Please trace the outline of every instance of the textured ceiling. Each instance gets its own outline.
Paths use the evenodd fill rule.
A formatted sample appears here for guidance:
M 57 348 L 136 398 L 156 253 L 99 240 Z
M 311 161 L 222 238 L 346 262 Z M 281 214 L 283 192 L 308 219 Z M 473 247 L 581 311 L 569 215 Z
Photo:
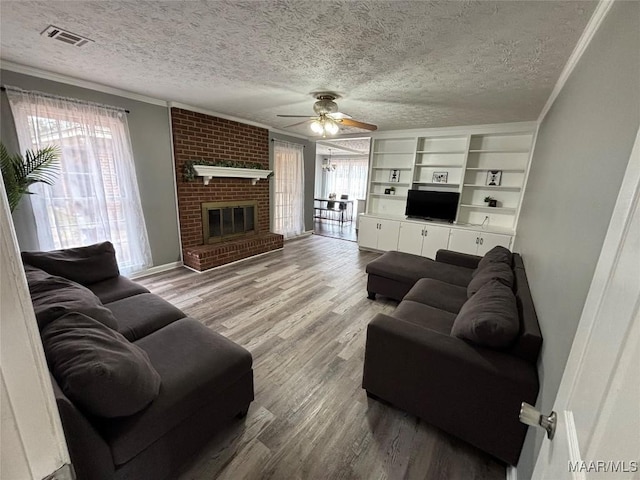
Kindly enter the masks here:
M 276 0 L 266 1 L 5 1 L 0 2 L 1 59 L 166 100 L 176 101 L 280 128 L 295 123 L 296 119 L 277 118 L 277 114 L 312 114 L 312 92 L 332 90 L 343 96 L 338 102 L 340 110 L 361 121 L 377 124 L 381 130 L 524 121 L 536 119 L 598 2 L 566 1 L 335 1 Z M 96 41 L 78 49 L 39 35 L 49 23 Z M 289 131 L 309 134 L 304 124 Z
M 330 153 L 333 155 L 368 155 L 370 148 L 370 138 L 366 138 L 330 139 L 324 139 L 317 142 L 316 147 L 316 155 L 329 155 Z

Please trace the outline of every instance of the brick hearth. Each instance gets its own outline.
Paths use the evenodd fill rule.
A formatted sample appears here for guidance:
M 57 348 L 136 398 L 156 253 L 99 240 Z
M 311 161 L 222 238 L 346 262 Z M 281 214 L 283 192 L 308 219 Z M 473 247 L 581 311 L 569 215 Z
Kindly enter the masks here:
M 269 232 L 269 180 L 261 180 L 253 186 L 250 179 L 232 178 L 212 178 L 208 185 L 204 185 L 201 177 L 189 182 L 183 179 L 183 170 L 185 162 L 197 160 L 215 161 L 228 160 L 258 163 L 269 168 L 269 130 L 178 108 L 171 109 L 179 217 L 184 264 L 198 270 L 203 270 L 272 250 L 283 248 L 283 236 Z M 203 232 L 201 204 L 207 202 L 224 202 L 236 200 L 256 200 L 258 207 L 258 234 L 214 245 L 203 245 Z

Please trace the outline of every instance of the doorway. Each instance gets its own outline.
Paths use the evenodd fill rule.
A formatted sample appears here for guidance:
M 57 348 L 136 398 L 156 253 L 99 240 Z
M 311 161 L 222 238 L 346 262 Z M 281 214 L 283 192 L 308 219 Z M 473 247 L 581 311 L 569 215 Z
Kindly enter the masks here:
M 368 177 L 370 137 L 359 137 L 330 140 L 320 140 L 316 142 L 316 179 L 314 199 L 314 233 L 319 235 L 357 242 L 358 215 L 364 211 Z

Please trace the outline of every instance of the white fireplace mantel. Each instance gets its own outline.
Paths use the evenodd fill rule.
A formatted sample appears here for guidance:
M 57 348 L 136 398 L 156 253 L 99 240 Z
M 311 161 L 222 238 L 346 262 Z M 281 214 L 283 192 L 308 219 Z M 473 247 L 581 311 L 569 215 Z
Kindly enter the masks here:
M 208 185 L 212 177 L 216 177 L 247 178 L 251 179 L 252 185 L 255 185 L 259 180 L 268 178 L 271 174 L 273 170 L 266 170 L 245 168 L 225 167 L 202 165 L 192 165 L 198 176 L 203 177 L 204 185 Z

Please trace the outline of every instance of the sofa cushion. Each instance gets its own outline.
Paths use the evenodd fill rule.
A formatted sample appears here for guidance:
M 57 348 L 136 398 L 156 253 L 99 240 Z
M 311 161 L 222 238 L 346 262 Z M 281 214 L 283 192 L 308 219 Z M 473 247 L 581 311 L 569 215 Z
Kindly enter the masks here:
M 460 309 L 467 299 L 467 290 L 463 287 L 454 285 L 437 280 L 428 278 L 424 278 L 419 280 L 406 295 L 403 300 L 408 300 L 421 303 L 456 314 L 458 313 Z
M 455 314 L 422 303 L 409 300 L 403 300 L 391 315 L 393 317 L 415 325 L 448 335 L 450 334 L 453 323 L 456 317 Z
M 172 323 L 134 343 L 147 352 L 152 363 L 161 376 L 162 384 L 158 397 L 148 408 L 130 417 L 101 422 L 98 427 L 106 441 L 110 444 L 115 464 L 121 466 L 183 421 L 197 412 L 214 398 L 224 394 L 225 390 L 241 377 L 251 371 L 252 357 L 248 351 L 221 335 L 209 329 L 196 320 L 185 318 Z
M 513 290 L 514 284 L 514 274 L 512 268 L 504 262 L 496 262 L 494 263 L 488 263 L 479 268 L 469 283 L 466 291 L 468 298 L 475 294 L 484 284 L 494 279 L 499 281 Z
M 493 263 L 504 263 L 511 267 L 513 260 L 513 255 L 511 251 L 504 247 L 500 246 L 494 247 L 485 254 L 479 262 L 477 268 L 474 272 L 474 275 L 478 274 L 481 269 L 488 264 Z
M 517 336 L 519 331 L 519 321 L 516 300 L 512 290 L 497 280 L 493 279 L 483 285 L 462 307 L 453 324 L 451 335 L 464 339 L 474 344 L 487 347 L 500 348 L 509 346 Z
M 111 311 L 103 306 L 99 299 L 88 289 L 68 279 L 51 275 L 44 271 L 29 265 L 25 265 L 25 272 L 38 325 L 41 330 L 53 321 L 69 313 L 77 312 L 82 313 L 96 320 L 114 330 L 118 328 L 117 322 Z
M 455 285 L 466 287 L 470 280 L 473 270 L 470 269 L 436 261 L 421 256 L 395 251 L 389 251 L 379 257 L 368 264 L 366 268 L 366 273 L 376 275 L 412 285 L 421 278 L 431 278 Z
M 113 245 L 108 241 L 88 246 L 50 251 L 28 251 L 20 253 L 24 262 L 41 269 L 51 274 L 67 278 L 83 285 L 86 285 L 120 275 Z
M 118 330 L 126 338 L 130 341 L 134 341 L 143 337 L 185 316 L 183 312 L 168 302 L 156 295 L 151 293 L 143 293 L 134 296 L 121 299 L 105 305 L 114 315 L 118 323 Z
M 87 286 L 102 302 L 104 305 L 121 299 L 144 293 L 149 293 L 149 290 L 137 283 L 123 276 L 117 276 Z
M 143 409 L 156 398 L 160 389 L 160 377 L 151 364 L 148 355 L 139 347 L 126 340 L 122 335 L 91 318 L 80 313 L 70 313 L 58 319 L 44 328 L 41 334 L 45 353 L 50 369 L 65 395 L 82 409 L 91 414 L 103 417 L 119 417 L 131 415 Z

